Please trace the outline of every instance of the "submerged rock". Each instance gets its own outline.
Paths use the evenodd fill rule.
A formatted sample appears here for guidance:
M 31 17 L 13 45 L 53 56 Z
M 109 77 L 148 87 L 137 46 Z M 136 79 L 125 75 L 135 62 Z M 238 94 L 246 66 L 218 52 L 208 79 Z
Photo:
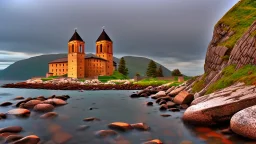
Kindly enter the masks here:
M 0 130 L 0 133 L 8 132 L 11 133 L 18 133 L 22 131 L 22 127 L 18 126 L 12 126 L 8 127 L 2 128 Z
M 39 117 L 45 119 L 50 118 L 54 118 L 58 116 L 59 115 L 55 112 L 49 112 L 47 113 L 42 115 Z
M 144 144 L 163 144 L 163 142 L 162 141 L 158 139 L 156 139 L 146 142 L 142 143 Z
M 172 115 L 168 114 L 161 114 L 162 117 L 170 117 Z
M 104 137 L 115 136 L 119 134 L 113 130 L 100 130 L 96 132 L 95 133 L 96 136 L 106 138 Z
M 147 106 L 153 106 L 153 102 L 147 102 Z
M 256 116 L 255 114 L 256 110 L 256 106 L 251 106 L 253 107 L 250 107 L 240 111 L 234 115 L 233 116 L 231 119 L 230 124 L 232 131 L 236 133 L 245 137 L 251 138 L 256 140 Z
M 8 106 L 13 104 L 10 102 L 4 102 L 0 104 L 0 106 Z
M 100 121 L 100 119 L 98 118 L 92 117 L 88 117 L 90 118 L 85 118 L 84 121 Z
M 147 124 L 143 123 L 134 123 L 136 124 L 131 124 L 131 126 L 135 129 L 139 130 L 146 131 L 150 130 L 150 128 Z
M 167 108 L 169 107 L 165 104 L 162 104 L 159 109 L 162 111 L 169 109 Z
M 117 129 L 118 130 L 125 131 L 133 129 L 133 128 L 130 124 L 122 122 L 115 122 L 108 125 L 108 127 L 112 129 Z
M 85 125 L 80 125 L 77 129 L 78 131 L 82 131 L 87 129 L 91 126 Z
M 13 99 L 15 100 L 21 100 L 25 98 L 21 96 L 20 96 L 18 96 Z
M 16 141 L 21 139 L 22 138 L 24 137 L 20 135 L 9 135 L 11 136 L 7 136 L 5 139 L 5 143 L 8 143 Z
M 73 136 L 70 134 L 66 132 L 60 130 L 60 131 L 55 132 L 52 137 L 52 139 L 55 143 L 59 144 L 63 144 L 67 142 L 71 139 L 72 139 Z
M 34 135 L 30 135 L 28 136 L 27 136 L 12 143 L 13 144 L 38 144 L 40 140 L 40 138 L 38 136 Z
M 183 120 L 186 122 L 203 125 L 211 125 L 216 124 L 230 120 L 233 115 L 237 112 L 241 110 L 251 106 L 256 105 L 256 87 L 254 86 L 237 86 L 235 85 L 209 95 L 206 95 L 194 100 L 192 103 L 193 105 L 188 108 L 185 112 L 183 116 Z

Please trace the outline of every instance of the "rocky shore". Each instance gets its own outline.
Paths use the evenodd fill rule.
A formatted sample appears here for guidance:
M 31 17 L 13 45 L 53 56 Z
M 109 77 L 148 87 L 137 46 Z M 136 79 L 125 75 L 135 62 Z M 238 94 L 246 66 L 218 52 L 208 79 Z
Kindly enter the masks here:
M 146 98 L 151 97 L 151 99 L 155 99 L 155 101 L 159 106 L 159 110 L 179 111 L 182 109 L 186 109 L 182 118 L 184 122 L 190 124 L 200 126 L 214 126 L 216 127 L 226 125 L 226 128 L 222 130 L 224 134 L 236 134 L 252 139 L 256 140 L 256 118 L 255 114 L 256 110 L 256 86 L 252 85 L 248 86 L 243 83 L 237 83 L 231 86 L 219 91 L 213 93 L 208 95 L 204 95 L 200 97 L 196 96 L 192 93 L 190 89 L 192 84 L 184 83 L 185 84 L 176 87 L 172 87 L 168 89 L 161 87 L 154 87 L 150 86 L 141 91 L 137 93 L 133 93 L 130 97 L 135 98 L 144 97 Z M 155 105 L 151 101 L 146 104 L 149 106 Z
M 89 85 L 72 84 L 66 83 L 60 84 L 42 83 L 31 83 L 22 82 L 18 83 L 6 84 L 1 87 L 6 88 L 16 88 L 35 89 L 39 89 L 58 90 L 140 90 L 145 88 L 148 86 L 144 86 L 133 84 L 124 84 L 110 85 L 112 84 L 105 85 L 107 84 Z

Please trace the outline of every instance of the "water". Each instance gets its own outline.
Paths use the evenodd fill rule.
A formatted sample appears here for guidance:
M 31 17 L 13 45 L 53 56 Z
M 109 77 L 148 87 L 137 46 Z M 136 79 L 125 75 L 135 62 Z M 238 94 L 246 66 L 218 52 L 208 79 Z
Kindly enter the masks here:
M 68 101 L 67 105 L 55 108 L 55 112 L 59 114 L 57 118 L 50 120 L 39 119 L 40 114 L 32 111 L 30 117 L 25 119 L 15 118 L 0 121 L 0 127 L 12 126 L 15 125 L 22 126 L 25 130 L 19 134 L 24 135 L 34 134 L 40 137 L 42 141 L 48 141 L 52 139 L 52 135 L 50 129 L 57 125 L 59 125 L 63 131 L 72 135 L 72 139 L 65 143 L 70 144 L 102 144 L 107 143 L 111 140 L 107 139 L 103 140 L 95 137 L 94 133 L 95 131 L 108 129 L 107 124 L 114 122 L 124 122 L 131 123 L 146 122 L 151 128 L 151 130 L 147 132 L 133 130 L 129 132 L 120 133 L 121 136 L 133 144 L 139 144 L 148 140 L 155 139 L 159 139 L 168 144 L 178 144 L 185 140 L 193 142 L 194 144 L 209 143 L 215 144 L 220 143 L 245 143 L 247 140 L 238 136 L 227 137 L 222 135 L 216 130 L 212 130 L 208 128 L 195 128 L 191 126 L 187 126 L 182 122 L 181 118 L 184 111 L 178 112 L 160 112 L 157 105 L 149 107 L 144 104 L 152 99 L 148 98 L 131 99 L 129 96 L 133 91 L 83 91 L 85 92 L 71 91 L 45 90 L 16 89 L 8 89 L 0 88 L 0 102 L 9 101 L 13 102 L 13 98 L 17 96 L 30 97 L 36 97 L 41 95 L 45 96 L 58 95 L 70 95 L 71 97 Z M 100 121 L 88 122 L 84 122 L 83 119 L 89 117 L 96 117 L 102 120 Z M 13 106 L 0 107 L 0 113 L 4 113 L 13 108 Z M 83 131 L 77 131 L 76 128 L 80 125 L 89 125 L 89 128 Z M 164 118 L 159 115 L 165 113 L 171 114 L 171 117 Z M 88 110 L 90 107 L 95 107 L 99 109 Z M 12 82 L 2 81 L 0 85 L 4 83 L 10 83 Z

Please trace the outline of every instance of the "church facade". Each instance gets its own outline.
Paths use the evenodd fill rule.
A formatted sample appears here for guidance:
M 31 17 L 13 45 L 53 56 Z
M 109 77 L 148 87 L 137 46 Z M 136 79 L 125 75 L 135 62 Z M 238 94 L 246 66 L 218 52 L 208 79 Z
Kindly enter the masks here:
M 67 77 L 76 78 L 96 77 L 99 76 L 107 76 L 112 75 L 115 69 L 116 65 L 116 64 L 113 60 L 113 43 L 109 36 L 107 34 L 104 29 L 96 41 L 96 51 L 95 55 L 86 55 L 85 50 L 85 43 L 76 30 L 71 38 L 68 43 L 68 53 L 66 58 L 63 58 L 52 61 L 48 63 L 49 69 L 48 76 L 60 76 L 67 75 Z

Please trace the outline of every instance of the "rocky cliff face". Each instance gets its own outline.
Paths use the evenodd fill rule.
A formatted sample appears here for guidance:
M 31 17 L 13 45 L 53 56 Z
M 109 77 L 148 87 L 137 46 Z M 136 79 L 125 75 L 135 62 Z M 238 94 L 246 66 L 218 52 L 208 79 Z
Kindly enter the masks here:
M 231 52 L 229 62 L 228 60 L 228 64 L 235 64 L 237 69 L 243 66 L 244 65 L 251 64 L 255 64 L 256 56 L 256 38 L 254 33 L 256 32 L 256 21 L 255 21 L 244 35 L 239 39 L 234 47 Z

